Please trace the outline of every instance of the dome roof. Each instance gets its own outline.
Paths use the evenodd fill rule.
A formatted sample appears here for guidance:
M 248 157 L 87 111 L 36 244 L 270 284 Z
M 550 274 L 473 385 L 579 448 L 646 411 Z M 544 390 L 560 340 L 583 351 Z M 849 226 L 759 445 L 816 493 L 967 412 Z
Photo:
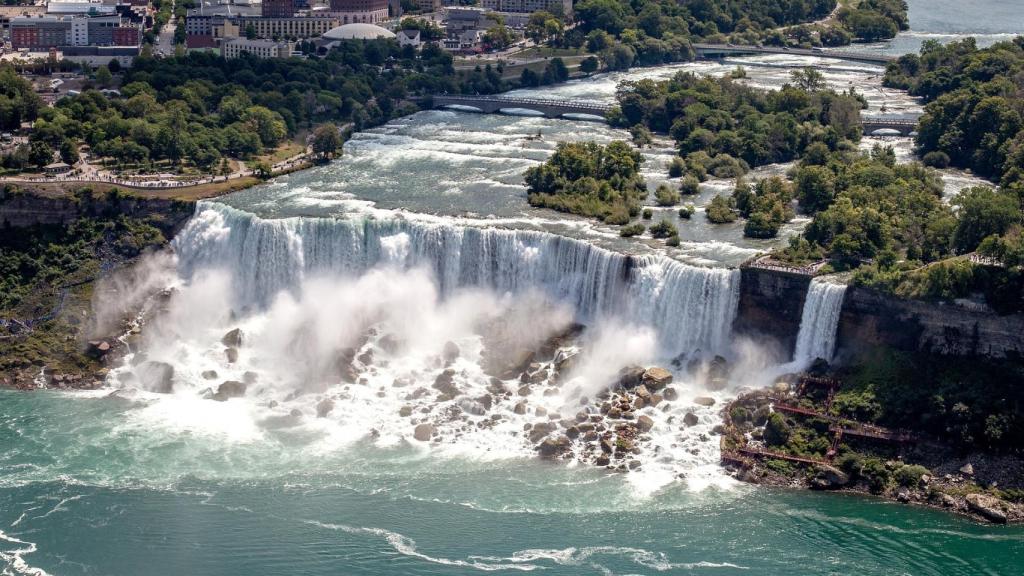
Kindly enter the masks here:
M 367 23 L 350 23 L 331 29 L 323 34 L 323 38 L 329 40 L 349 40 L 354 39 L 367 40 L 381 38 L 394 38 L 397 36 L 392 32 L 379 26 Z

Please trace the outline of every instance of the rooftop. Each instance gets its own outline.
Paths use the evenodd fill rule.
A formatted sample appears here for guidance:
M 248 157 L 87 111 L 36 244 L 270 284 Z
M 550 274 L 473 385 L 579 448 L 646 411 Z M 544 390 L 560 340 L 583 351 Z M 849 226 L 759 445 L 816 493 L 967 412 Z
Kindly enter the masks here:
M 358 39 L 365 40 L 381 38 L 396 38 L 394 33 L 382 27 L 366 23 L 352 23 L 336 27 L 323 34 L 323 38 L 327 40 L 345 40 Z

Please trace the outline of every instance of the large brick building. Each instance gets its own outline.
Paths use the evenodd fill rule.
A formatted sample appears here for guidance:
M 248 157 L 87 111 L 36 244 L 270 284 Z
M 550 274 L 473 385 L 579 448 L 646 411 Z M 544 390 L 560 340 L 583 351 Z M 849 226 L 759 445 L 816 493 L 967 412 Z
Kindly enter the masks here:
M 381 23 L 389 18 L 389 5 L 388 0 L 330 0 L 330 13 L 337 18 L 342 24 L 357 23 Z

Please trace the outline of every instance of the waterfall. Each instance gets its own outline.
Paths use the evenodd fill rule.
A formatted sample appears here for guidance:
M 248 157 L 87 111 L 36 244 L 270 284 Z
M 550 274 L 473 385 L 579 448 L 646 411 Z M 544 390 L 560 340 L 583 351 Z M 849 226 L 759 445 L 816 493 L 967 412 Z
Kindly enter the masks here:
M 836 284 L 812 278 L 805 301 L 793 359 L 793 364 L 803 367 L 809 366 L 813 361 L 819 358 L 831 362 L 836 342 L 836 333 L 846 288 L 845 284 Z
M 232 276 L 235 302 L 240 307 L 266 307 L 280 291 L 301 292 L 303 278 L 321 275 L 355 276 L 382 263 L 405 268 L 424 267 L 431 272 L 443 297 L 462 287 L 488 288 L 503 294 L 538 288 L 572 307 L 583 322 L 611 314 L 653 328 L 666 355 L 725 353 L 739 300 L 739 273 L 735 270 L 692 267 L 661 256 L 626 256 L 580 241 L 545 232 L 461 226 L 446 222 L 403 219 L 353 219 L 309 218 L 263 219 L 216 202 L 199 202 L 195 216 L 174 241 L 181 273 L 186 279 L 202 268 L 226 269 Z

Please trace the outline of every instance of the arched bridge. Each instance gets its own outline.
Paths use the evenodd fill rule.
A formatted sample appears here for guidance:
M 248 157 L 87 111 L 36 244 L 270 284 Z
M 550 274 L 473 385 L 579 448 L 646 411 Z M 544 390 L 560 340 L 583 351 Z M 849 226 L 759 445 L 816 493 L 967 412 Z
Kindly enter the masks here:
M 697 43 L 692 46 L 698 58 L 709 59 L 715 59 L 730 56 L 768 54 L 780 54 L 831 58 L 862 63 L 884 65 L 897 59 L 893 56 L 870 53 L 841 50 L 830 50 L 771 47 L 765 46 L 748 46 L 725 44 L 705 44 Z
M 891 130 L 898 131 L 901 136 L 908 136 L 917 130 L 918 118 L 904 116 L 896 117 L 874 116 L 875 117 L 865 116 L 862 120 L 863 133 L 867 135 L 874 135 L 877 131 L 884 130 Z
M 433 107 L 438 108 L 457 106 L 471 107 L 483 113 L 496 113 L 509 109 L 524 109 L 538 112 L 549 118 L 556 118 L 569 114 L 583 114 L 601 117 L 605 117 L 612 107 L 609 103 L 585 100 L 564 100 L 485 95 L 445 95 L 433 95 Z

